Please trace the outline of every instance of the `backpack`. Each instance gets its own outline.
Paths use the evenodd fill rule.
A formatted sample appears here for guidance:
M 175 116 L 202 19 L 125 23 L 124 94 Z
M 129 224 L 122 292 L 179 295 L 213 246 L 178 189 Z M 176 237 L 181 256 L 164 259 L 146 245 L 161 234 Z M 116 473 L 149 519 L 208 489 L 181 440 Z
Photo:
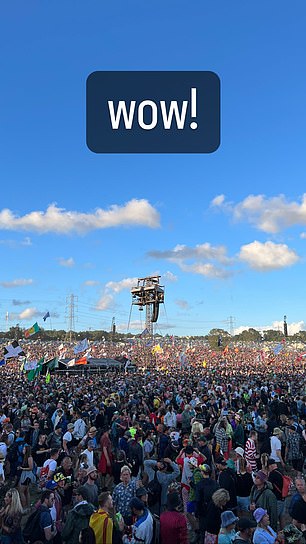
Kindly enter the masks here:
M 148 504 L 149 506 L 153 506 L 158 502 L 159 502 L 161 495 L 162 487 L 157 478 L 157 473 L 155 470 L 154 479 L 149 482 L 147 486 L 148 494 Z
M 40 527 L 40 518 L 41 512 L 47 507 L 41 507 L 41 505 L 38 509 L 31 513 L 28 519 L 22 532 L 23 537 L 26 544 L 35 542 L 41 540 L 45 540 L 44 530 Z
M 289 494 L 290 489 L 292 485 L 292 480 L 289 476 L 285 475 L 284 475 L 279 472 L 282 476 L 283 481 L 282 490 L 281 490 L 274 484 L 277 490 L 282 493 L 282 498 L 286 498 Z

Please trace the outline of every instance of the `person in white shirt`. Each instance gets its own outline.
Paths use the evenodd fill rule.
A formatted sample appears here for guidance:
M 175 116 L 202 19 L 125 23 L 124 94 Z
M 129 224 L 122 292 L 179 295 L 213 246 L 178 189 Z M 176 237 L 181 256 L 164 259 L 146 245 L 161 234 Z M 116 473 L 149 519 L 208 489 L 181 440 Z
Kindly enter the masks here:
M 81 413 L 78 412 L 76 413 L 77 419 L 74 423 L 74 427 L 73 436 L 77 443 L 82 439 L 83 439 L 86 433 L 86 425 L 84 421 L 81 416 Z
M 276 462 L 278 466 L 278 468 L 282 467 L 282 468 L 286 467 L 282 457 L 281 450 L 282 445 L 281 442 L 280 438 L 283 434 L 281 429 L 277 427 L 275 427 L 273 432 L 273 436 L 270 437 L 270 441 L 271 449 L 270 459 L 274 459 Z
M 94 452 L 95 446 L 94 441 L 90 440 L 89 440 L 87 444 L 87 448 L 83 451 L 81 455 L 86 455 L 88 467 L 90 467 L 94 466 Z
M 63 448 L 65 452 L 69 455 L 69 448 L 71 447 L 73 438 L 72 434 L 74 429 L 74 425 L 73 423 L 69 423 L 67 427 L 67 431 L 66 432 L 63 436 Z

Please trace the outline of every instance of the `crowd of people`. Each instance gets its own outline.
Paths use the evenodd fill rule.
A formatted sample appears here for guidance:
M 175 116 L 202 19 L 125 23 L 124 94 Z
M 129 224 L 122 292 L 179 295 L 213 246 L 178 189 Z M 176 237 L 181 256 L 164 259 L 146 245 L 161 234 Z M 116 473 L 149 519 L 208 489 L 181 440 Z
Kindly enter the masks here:
M 303 543 L 306 532 L 306 486 L 305 482 L 306 432 L 306 400 L 303 353 L 285 344 L 280 351 L 272 347 L 241 344 L 214 350 L 200 341 L 186 342 L 169 340 L 152 347 L 147 341 L 130 342 L 123 346 L 105 342 L 90 345 L 91 355 L 95 357 L 113 357 L 125 355 L 137 364 L 136 370 L 106 370 L 102 373 L 92 373 L 83 366 L 81 372 L 52 371 L 50 380 L 40 374 L 29 383 L 18 359 L 12 359 L 0 368 L 1 397 L 0 404 L 0 494 L 2 498 L 0 513 L 1 532 L 0 542 L 4 544 L 42 543 L 65 544 L 118 544 L 182 544 Z M 33 341 L 28 341 L 22 346 L 29 360 L 45 358 L 73 356 L 73 345 Z

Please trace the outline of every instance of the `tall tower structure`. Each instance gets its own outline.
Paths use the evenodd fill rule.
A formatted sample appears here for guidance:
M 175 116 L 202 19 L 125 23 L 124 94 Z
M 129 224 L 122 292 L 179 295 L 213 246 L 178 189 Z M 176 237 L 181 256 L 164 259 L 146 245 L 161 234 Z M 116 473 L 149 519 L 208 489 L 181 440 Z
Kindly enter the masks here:
M 66 337 L 70 342 L 72 341 L 72 337 L 75 331 L 75 313 L 77 309 L 77 305 L 78 297 L 72 294 L 66 298 L 67 317 L 68 319 L 68 325 L 67 329 Z
M 136 286 L 131 289 L 132 299 L 132 305 L 137 305 L 141 312 L 145 306 L 146 314 L 146 328 L 149 335 L 153 337 L 153 327 L 155 322 L 157 322 L 159 314 L 159 305 L 164 302 L 164 287 L 159 284 L 160 276 L 149 276 L 151 277 L 139 278 Z

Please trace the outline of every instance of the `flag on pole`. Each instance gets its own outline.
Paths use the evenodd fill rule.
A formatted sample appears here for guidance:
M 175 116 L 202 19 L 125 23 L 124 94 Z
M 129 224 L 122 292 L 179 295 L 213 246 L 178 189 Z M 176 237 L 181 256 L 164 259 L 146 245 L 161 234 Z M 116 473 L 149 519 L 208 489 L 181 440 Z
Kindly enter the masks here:
M 4 357 L 5 361 L 10 358 L 12 358 L 20 356 L 25 356 L 25 354 L 22 349 L 18 343 L 18 341 L 14 340 L 12 343 L 5 347 L 4 348 Z
M 274 354 L 277 355 L 278 355 L 283 348 L 283 346 L 280 342 L 273 350 Z
M 80 341 L 74 349 L 74 354 L 78 354 L 83 352 L 87 350 L 89 346 L 89 344 L 87 338 L 83 339 L 85 340 Z
M 58 368 L 58 358 L 56 357 L 46 362 L 46 366 L 48 370 L 53 370 L 57 368 Z
M 87 363 L 87 357 L 83 357 L 77 360 L 75 360 L 75 365 L 86 365 Z
M 50 314 L 48 310 L 47 312 L 43 317 L 43 318 L 44 323 L 49 316 L 50 318 Z
M 28 338 L 33 335 L 40 331 L 40 327 L 38 326 L 37 322 L 30 328 L 25 330 L 24 333 L 25 338 Z
M 48 368 L 45 381 L 46 384 L 49 384 L 51 379 L 51 376 L 49 368 Z
M 39 360 L 38 363 L 36 361 L 36 368 L 35 368 L 31 370 L 30 371 L 27 376 L 28 381 L 30 382 L 32 381 L 38 376 L 42 369 L 42 365 L 44 361 L 44 358 L 43 358 Z
M 71 367 L 75 365 L 75 358 L 71 359 L 67 364 L 67 367 Z

